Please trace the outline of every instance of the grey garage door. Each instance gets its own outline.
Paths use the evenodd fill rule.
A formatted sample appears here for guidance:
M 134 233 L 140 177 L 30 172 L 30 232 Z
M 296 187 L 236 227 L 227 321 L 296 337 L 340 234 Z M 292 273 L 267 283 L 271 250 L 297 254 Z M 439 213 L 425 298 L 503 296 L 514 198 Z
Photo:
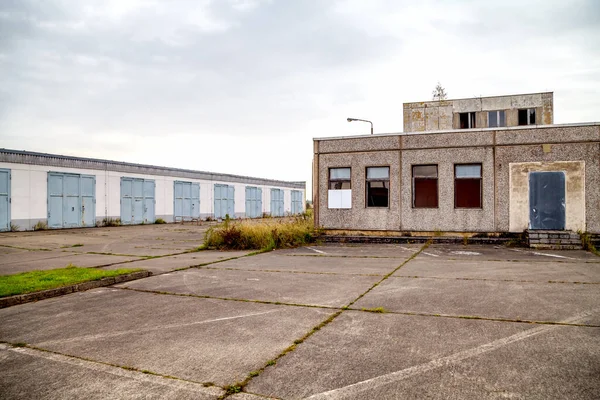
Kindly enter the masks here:
M 196 219 L 200 217 L 200 187 L 198 183 L 179 181 L 174 181 L 174 217 L 175 221 L 180 220 L 185 220 Z
M 138 178 L 121 177 L 121 222 L 124 224 L 130 224 L 153 223 L 155 220 L 155 184 L 154 180 L 149 180 Z
M 245 213 L 246 217 L 251 218 L 258 218 L 262 217 L 262 188 L 252 187 L 247 186 L 245 190 L 246 190 L 245 197 Z
M 10 181 L 11 179 L 10 170 L 4 169 L 0 169 L 0 231 L 5 231 L 10 230 L 10 223 L 11 219 L 10 214 L 10 207 L 11 203 L 10 196 Z
M 95 177 L 86 175 L 48 172 L 48 226 L 51 228 L 66 228 L 90 226 L 95 226 Z
M 284 216 L 284 191 L 280 189 L 271 189 L 271 216 L 277 217 Z
M 300 214 L 303 212 L 303 206 L 302 191 L 292 190 L 291 193 L 291 212 L 293 215 Z
M 220 219 L 224 219 L 228 214 L 230 218 L 235 218 L 234 186 L 219 184 L 214 184 L 214 212 L 215 218 Z

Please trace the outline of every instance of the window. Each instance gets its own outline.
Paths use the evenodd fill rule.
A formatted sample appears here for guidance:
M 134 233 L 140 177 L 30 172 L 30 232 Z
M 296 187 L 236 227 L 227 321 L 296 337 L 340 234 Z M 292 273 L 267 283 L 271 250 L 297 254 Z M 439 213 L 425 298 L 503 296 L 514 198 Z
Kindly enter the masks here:
M 455 193 L 455 208 L 481 208 L 482 199 L 482 168 L 481 164 L 468 164 L 464 165 L 455 165 L 455 185 L 454 189 Z
M 367 207 L 388 207 L 389 201 L 389 167 L 367 167 L 366 172 L 366 183 Z
M 488 127 L 505 127 L 506 125 L 505 115 L 505 111 L 501 110 L 502 111 L 492 111 L 488 112 Z
M 474 112 L 468 112 L 464 113 L 459 113 L 460 123 L 460 129 L 471 129 L 476 127 L 476 113 Z
M 350 181 L 351 173 L 351 168 L 329 168 L 329 189 L 333 190 L 346 189 L 351 189 L 351 179 Z
M 352 195 L 351 186 L 351 168 L 347 167 L 342 168 L 330 168 L 329 173 L 328 209 L 351 209 L 351 199 Z
M 518 125 L 535 125 L 536 123 L 536 115 L 535 108 L 530 108 L 526 109 L 519 109 L 518 112 Z
M 438 170 L 437 165 L 421 165 L 412 167 L 413 185 L 413 207 L 418 208 L 438 208 Z

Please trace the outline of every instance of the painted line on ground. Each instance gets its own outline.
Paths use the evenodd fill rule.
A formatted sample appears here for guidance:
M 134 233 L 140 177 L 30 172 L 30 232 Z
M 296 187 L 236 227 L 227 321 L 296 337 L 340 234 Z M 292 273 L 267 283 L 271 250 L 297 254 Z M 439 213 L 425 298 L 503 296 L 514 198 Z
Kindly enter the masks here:
M 326 252 L 316 249 L 315 249 L 311 247 L 307 247 L 305 248 L 316 252 L 322 254 L 327 254 Z
M 436 257 L 441 257 L 438 255 L 434 254 L 423 251 L 422 253 L 429 256 Z
M 578 260 L 577 258 L 574 258 L 560 255 L 544 253 L 534 252 L 532 252 L 532 254 L 541 256 L 545 256 L 559 258 L 565 259 Z
M 359 382 L 343 387 L 316 394 L 305 398 L 311 400 L 342 399 L 349 396 L 354 396 L 360 393 L 403 380 L 439 368 L 443 367 L 492 351 L 499 349 L 513 343 L 556 329 L 557 325 L 544 325 L 481 345 L 473 348 L 458 352 L 448 356 L 435 359 L 425 363 L 376 377 Z M 593 314 L 596 310 L 581 313 L 571 318 L 561 321 L 563 323 L 574 323 L 580 321 Z

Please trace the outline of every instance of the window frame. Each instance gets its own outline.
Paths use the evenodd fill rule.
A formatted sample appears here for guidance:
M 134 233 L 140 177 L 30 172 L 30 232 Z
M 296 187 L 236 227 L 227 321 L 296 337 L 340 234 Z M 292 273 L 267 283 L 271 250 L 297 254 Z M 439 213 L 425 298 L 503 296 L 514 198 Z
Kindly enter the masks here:
M 477 113 L 475 112 L 470 112 L 466 111 L 468 112 L 459 112 L 459 129 L 475 129 L 477 126 L 476 119 L 477 121 Z M 462 127 L 461 124 L 461 115 L 464 115 L 462 114 L 467 114 L 468 127 Z M 472 114 L 472 119 L 471 117 Z
M 411 205 L 413 209 L 439 209 L 439 164 L 415 164 L 411 166 L 411 192 L 412 198 Z M 415 179 L 431 179 L 436 181 L 436 206 L 416 206 L 416 196 Z M 415 177 L 415 167 L 426 167 L 429 166 L 434 166 L 436 169 L 436 178 L 426 177 Z
M 529 108 L 520 108 L 518 109 L 517 120 L 518 126 L 524 126 L 537 125 L 537 111 L 535 107 L 531 107 Z M 523 111 L 527 112 L 526 113 L 526 117 L 527 123 L 525 124 L 520 124 L 521 120 L 519 114 Z M 530 111 L 533 111 L 533 124 L 530 120 Z
M 351 190 L 352 188 L 352 168 L 350 167 L 329 167 L 328 170 L 328 190 Z M 331 171 L 337 169 L 346 169 L 350 170 L 350 177 L 347 179 L 331 179 Z M 343 187 L 338 189 L 334 188 L 331 188 L 331 183 L 342 182 L 342 186 L 344 182 L 348 182 L 349 186 L 348 188 L 343 188 Z
M 483 163 L 455 163 L 453 169 L 454 167 L 454 209 L 480 210 L 484 209 L 483 208 Z M 473 179 L 471 180 L 479 179 L 479 207 L 465 207 L 457 206 L 457 179 Z M 457 177 L 457 166 L 480 166 L 480 174 L 479 178 L 461 178 Z
M 369 166 L 365 167 L 365 208 L 390 208 L 390 177 L 391 169 L 389 165 L 381 165 L 379 166 Z M 369 182 L 387 182 L 387 205 L 383 206 L 369 205 Z M 387 168 L 388 172 L 387 179 L 377 178 L 368 178 L 368 172 L 369 168 Z
M 488 124 L 487 124 L 489 128 L 495 128 L 506 127 L 506 110 L 497 110 L 493 111 L 488 111 Z M 497 114 L 496 115 L 496 119 L 497 125 L 493 126 L 490 125 L 490 115 L 493 113 Z M 504 125 L 500 125 L 501 118 L 500 117 L 500 116 L 502 112 L 504 123 Z

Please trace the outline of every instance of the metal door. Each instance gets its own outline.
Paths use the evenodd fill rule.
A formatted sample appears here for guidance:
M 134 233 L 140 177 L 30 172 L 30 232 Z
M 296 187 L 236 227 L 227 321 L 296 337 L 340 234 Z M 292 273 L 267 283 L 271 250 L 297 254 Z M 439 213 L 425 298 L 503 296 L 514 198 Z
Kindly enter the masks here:
M 59 174 L 49 173 L 48 176 L 48 227 L 53 228 L 59 228 L 63 227 L 63 175 Z
M 530 229 L 535 230 L 565 230 L 565 176 L 564 172 L 531 172 L 529 175 L 529 192 L 530 214 Z
M 218 184 L 214 184 L 214 210 L 215 218 L 219 218 L 221 219 L 226 218 L 227 214 L 231 218 L 235 218 L 234 211 L 234 187 L 226 185 Z
M 63 180 L 63 228 L 70 228 L 80 226 L 81 203 L 80 192 L 80 176 L 78 175 L 65 174 Z
M 144 220 L 144 208 L 143 185 L 143 180 L 139 179 L 134 179 L 132 184 L 133 206 L 132 214 L 133 216 L 133 224 L 141 224 Z
M 152 180 L 143 180 L 143 190 L 144 200 L 143 198 L 144 206 L 144 214 L 143 221 L 146 223 L 154 223 L 155 219 L 155 182 Z
M 191 182 L 182 182 L 182 199 L 183 203 L 182 208 L 182 216 L 185 220 L 189 220 L 191 217 L 192 202 L 191 195 Z
M 11 219 L 10 212 L 10 193 L 11 179 L 10 170 L 4 169 L 0 169 L 0 231 L 6 231 L 10 230 L 10 223 Z
M 245 190 L 245 216 L 248 218 L 255 218 L 255 198 L 256 188 L 254 187 L 246 187 Z
M 235 216 L 234 187 L 232 186 L 227 186 L 227 214 L 229 214 L 229 217 L 233 219 Z
M 81 226 L 95 226 L 95 176 L 81 176 Z
M 122 224 L 133 224 L 133 180 L 130 178 L 121 178 L 121 209 L 120 216 Z
M 198 183 L 192 183 L 191 186 L 191 214 L 192 218 L 200 218 L 200 187 Z
M 284 215 L 283 208 L 283 190 L 277 189 L 272 189 L 271 192 L 271 215 L 274 216 L 282 216 Z

